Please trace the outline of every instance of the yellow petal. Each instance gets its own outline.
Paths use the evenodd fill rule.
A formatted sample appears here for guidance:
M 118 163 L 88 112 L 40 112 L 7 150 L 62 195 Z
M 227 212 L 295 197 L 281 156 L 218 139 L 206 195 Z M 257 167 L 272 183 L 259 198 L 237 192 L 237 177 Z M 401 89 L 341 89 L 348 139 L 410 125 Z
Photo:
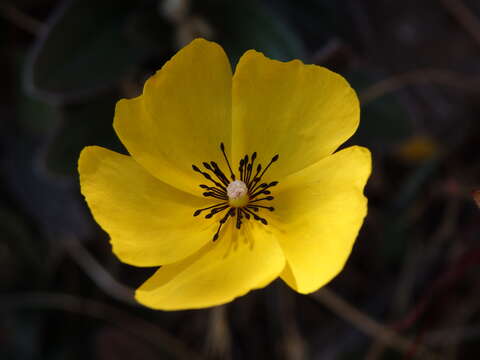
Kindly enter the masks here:
M 288 265 L 282 275 L 283 280 L 299 293 L 309 293 L 315 291 L 328 282 L 341 271 L 348 257 L 367 211 L 367 200 L 363 194 L 363 189 L 371 171 L 371 156 L 369 150 L 361 147 L 350 147 L 334 154 L 307 168 L 289 177 L 285 181 L 280 183 L 275 193 L 275 201 L 276 226 L 279 231 L 278 238 Z
M 333 153 L 335 149 L 352 135 L 357 128 L 359 120 L 359 104 L 356 94 L 343 77 L 322 67 L 304 64 L 298 60 L 285 63 L 266 58 L 263 54 L 250 50 L 243 55 L 237 66 L 233 80 L 233 110 L 232 114 L 233 124 L 233 158 L 235 162 L 246 153 L 258 152 L 260 161 L 266 162 L 277 153 L 281 156 L 279 162 L 269 170 L 269 178 L 276 180 L 302 169 Z
M 135 160 L 162 181 L 180 189 L 197 194 L 200 176 L 192 171 L 192 164 L 200 165 L 204 161 L 216 161 L 220 163 L 223 159 L 218 144 L 224 142 L 228 153 L 231 145 L 231 67 L 223 49 L 217 44 L 198 38 L 181 50 L 154 75 L 146 82 L 143 93 L 139 98 L 119 101 L 115 112 L 114 127 L 121 140 Z
M 158 180 L 146 171 L 129 156 L 122 155 L 100 147 L 91 147 L 84 148 L 80 156 L 79 167 L 81 191 L 85 198 L 95 219 L 105 231 L 109 233 L 114 253 L 124 262 L 138 266 L 155 266 L 175 262 L 188 256 L 196 251 L 211 240 L 216 228 L 212 222 L 193 216 L 194 210 L 207 206 L 206 200 L 178 190 Z
M 272 235 L 263 225 L 258 225 L 249 235 L 234 229 L 230 219 L 225 235 L 215 242 L 211 242 L 200 251 L 187 259 L 178 263 L 165 266 L 160 269 L 136 291 L 136 300 L 153 309 L 172 310 L 202 308 L 226 303 L 254 289 L 266 286 L 277 277 L 284 268 L 285 260 L 281 249 Z M 231 236 L 238 236 L 235 241 Z

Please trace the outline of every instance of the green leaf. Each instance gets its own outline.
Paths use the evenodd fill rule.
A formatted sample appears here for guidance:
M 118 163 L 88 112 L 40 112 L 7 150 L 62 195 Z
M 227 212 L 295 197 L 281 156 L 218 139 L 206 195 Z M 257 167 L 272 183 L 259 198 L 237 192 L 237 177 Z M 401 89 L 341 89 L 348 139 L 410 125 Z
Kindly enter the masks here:
M 213 25 L 215 34 L 218 34 L 218 41 L 225 49 L 234 65 L 247 49 L 254 49 L 262 52 L 267 56 L 279 60 L 289 60 L 303 57 L 303 45 L 301 40 L 285 21 L 259 1 L 250 0 L 240 1 L 229 1 L 211 0 L 202 2 L 202 8 L 198 10 L 203 13 L 208 22 Z
M 93 91 L 107 87 L 132 70 L 144 57 L 146 53 L 144 48 L 135 46 L 128 38 L 125 26 L 128 16 L 135 8 L 136 2 L 120 0 L 95 1 L 91 0 L 74 0 L 64 2 L 56 11 L 48 23 L 48 30 L 40 38 L 34 49 L 27 66 L 25 79 L 27 88 L 37 95 L 52 101 L 63 101 L 76 99 L 84 95 L 88 95 Z

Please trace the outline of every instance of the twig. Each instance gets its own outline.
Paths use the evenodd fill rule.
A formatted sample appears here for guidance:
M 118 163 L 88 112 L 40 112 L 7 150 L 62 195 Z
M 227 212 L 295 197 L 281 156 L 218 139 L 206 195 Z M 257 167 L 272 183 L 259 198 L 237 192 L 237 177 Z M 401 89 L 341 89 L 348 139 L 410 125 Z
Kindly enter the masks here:
M 319 291 L 311 295 L 314 299 L 318 301 L 328 308 L 337 315 L 350 323 L 366 334 L 385 344 L 386 344 L 404 353 L 409 352 L 414 345 L 412 341 L 400 335 L 391 329 L 379 323 L 344 300 L 333 292 L 326 288 L 324 288 Z M 418 354 L 422 356 L 422 359 L 438 359 L 437 355 L 433 353 L 423 345 L 417 344 Z
M 475 41 L 480 46 L 480 22 L 474 15 L 465 5 L 461 0 L 441 0 L 445 8 L 460 24 L 464 29 Z
M 95 259 L 81 243 L 79 240 L 72 236 L 69 236 L 63 243 L 67 252 L 71 257 L 82 269 L 89 278 L 102 290 L 111 297 L 130 305 L 138 305 L 133 296 L 133 290 L 125 286 L 114 279 Z
M 164 351 L 168 351 L 177 358 L 186 360 L 195 359 L 203 359 L 200 355 L 193 352 L 189 349 L 180 341 L 161 328 L 140 318 L 133 316 L 122 310 L 95 300 L 78 297 L 67 294 L 61 293 L 25 292 L 27 293 L 5 294 L 1 295 L 0 300 L 0 311 L 9 312 L 13 310 L 25 308 L 58 310 L 70 312 L 103 320 L 111 323 L 123 330 L 131 333 L 145 340 Z
M 206 352 L 209 356 L 207 357 L 214 359 L 219 359 L 228 360 L 232 358 L 232 345 L 230 327 L 227 315 L 227 304 L 222 306 L 214 307 L 210 311 L 208 332 L 206 342 Z
M 44 26 L 42 23 L 30 16 L 22 12 L 10 4 L 0 3 L 0 12 L 1 16 L 23 30 L 32 34 L 36 36 L 40 32 L 41 32 Z
M 409 245 L 412 247 L 405 257 L 401 272 L 395 281 L 397 285 L 392 295 L 392 303 L 390 307 L 390 313 L 388 316 L 389 321 L 398 316 L 399 314 L 404 312 L 412 293 L 416 277 L 416 272 L 422 255 L 421 246 L 417 241 Z M 379 340 L 375 340 L 372 344 L 366 355 L 366 360 L 376 360 L 381 358 L 386 348 L 386 344 Z
M 279 317 L 282 329 L 282 351 L 284 360 L 300 360 L 307 359 L 307 347 L 301 334 L 296 316 L 297 311 L 294 296 L 292 292 L 284 287 L 277 287 L 279 291 L 278 301 Z
M 448 86 L 457 88 L 464 91 L 471 92 L 480 91 L 480 77 L 476 78 L 468 77 L 449 70 L 437 69 L 419 69 L 407 72 L 384 79 L 360 92 L 359 96 L 363 104 L 370 102 L 380 97 L 409 85 L 426 84 L 435 84 Z

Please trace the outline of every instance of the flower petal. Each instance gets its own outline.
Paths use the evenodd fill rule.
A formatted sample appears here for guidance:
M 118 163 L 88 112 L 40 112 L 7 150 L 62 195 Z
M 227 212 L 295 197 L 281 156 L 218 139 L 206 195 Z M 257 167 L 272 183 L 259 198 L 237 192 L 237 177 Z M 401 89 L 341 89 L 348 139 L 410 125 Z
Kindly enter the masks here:
M 212 239 L 212 235 L 216 229 L 211 222 L 192 216 L 195 209 L 208 206 L 206 200 L 178 190 L 160 181 L 151 175 L 130 157 L 99 147 L 90 146 L 84 149 L 80 155 L 79 166 L 81 192 L 85 197 L 95 219 L 110 236 L 114 253 L 124 262 L 138 266 L 155 266 L 175 262 L 192 254 Z
M 348 257 L 367 211 L 367 200 L 363 194 L 363 189 L 371 171 L 371 156 L 368 149 L 354 146 L 340 151 L 289 177 L 277 187 L 275 203 L 279 233 L 278 238 L 284 252 L 288 265 L 282 275 L 283 280 L 299 293 L 309 293 L 315 291 L 328 282 L 341 271 Z
M 215 161 L 219 162 L 223 160 L 219 147 L 220 142 L 224 142 L 229 153 L 231 144 L 231 66 L 222 48 L 217 44 L 198 38 L 181 50 L 154 75 L 145 84 L 143 93 L 140 97 L 129 100 L 123 99 L 118 102 L 115 113 L 114 127 L 121 140 L 135 160 L 162 181 L 185 191 L 198 195 L 198 175 L 194 174 L 191 167 L 193 163 L 199 165 L 204 161 Z
M 136 300 L 151 308 L 166 310 L 175 310 L 201 308 L 226 303 L 254 289 L 266 286 L 278 276 L 284 268 L 285 260 L 281 249 L 274 237 L 261 226 L 257 226 L 252 235 L 246 235 L 233 228 L 231 220 L 227 225 L 225 234 L 216 241 L 208 244 L 200 251 L 187 259 L 178 263 L 165 266 L 161 268 L 136 291 Z M 239 236 L 235 241 L 231 236 Z
M 266 58 L 263 54 L 250 50 L 243 55 L 238 64 L 233 79 L 233 110 L 232 114 L 233 124 L 233 159 L 240 159 L 244 154 L 258 151 L 260 161 L 268 162 L 272 156 L 278 153 L 280 157 L 278 164 L 269 170 L 269 177 L 274 180 L 279 180 L 316 162 L 332 153 L 356 131 L 359 121 L 359 104 L 356 94 L 343 77 L 322 67 L 313 65 L 304 65 L 301 61 L 296 60 L 285 63 Z

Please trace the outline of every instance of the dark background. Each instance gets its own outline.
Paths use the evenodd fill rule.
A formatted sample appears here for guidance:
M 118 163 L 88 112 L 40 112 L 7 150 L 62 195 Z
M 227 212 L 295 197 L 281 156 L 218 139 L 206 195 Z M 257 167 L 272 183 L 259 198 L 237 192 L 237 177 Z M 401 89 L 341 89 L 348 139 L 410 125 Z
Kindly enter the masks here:
M 480 2 L 473 0 L 352 0 L 206 1 L 168 0 L 104 1 L 0 0 L 0 359 L 366 359 L 477 359 L 480 353 L 480 255 L 479 232 L 480 213 L 470 193 L 480 184 Z M 155 269 L 140 269 L 121 264 L 111 252 L 107 235 L 95 224 L 79 192 L 76 165 L 80 150 L 91 143 L 124 152 L 112 129 L 114 105 L 119 98 L 137 96 L 144 81 L 181 47 L 199 35 L 221 43 L 234 64 L 245 50 L 254 48 L 277 60 L 297 59 L 325 66 L 347 77 L 363 102 L 360 130 L 349 142 L 371 148 L 375 167 L 367 188 L 370 210 L 345 270 L 325 289 L 309 296 L 297 295 L 280 281 L 222 307 L 197 311 L 159 312 L 140 307 L 131 301 L 131 290 L 143 282 Z

